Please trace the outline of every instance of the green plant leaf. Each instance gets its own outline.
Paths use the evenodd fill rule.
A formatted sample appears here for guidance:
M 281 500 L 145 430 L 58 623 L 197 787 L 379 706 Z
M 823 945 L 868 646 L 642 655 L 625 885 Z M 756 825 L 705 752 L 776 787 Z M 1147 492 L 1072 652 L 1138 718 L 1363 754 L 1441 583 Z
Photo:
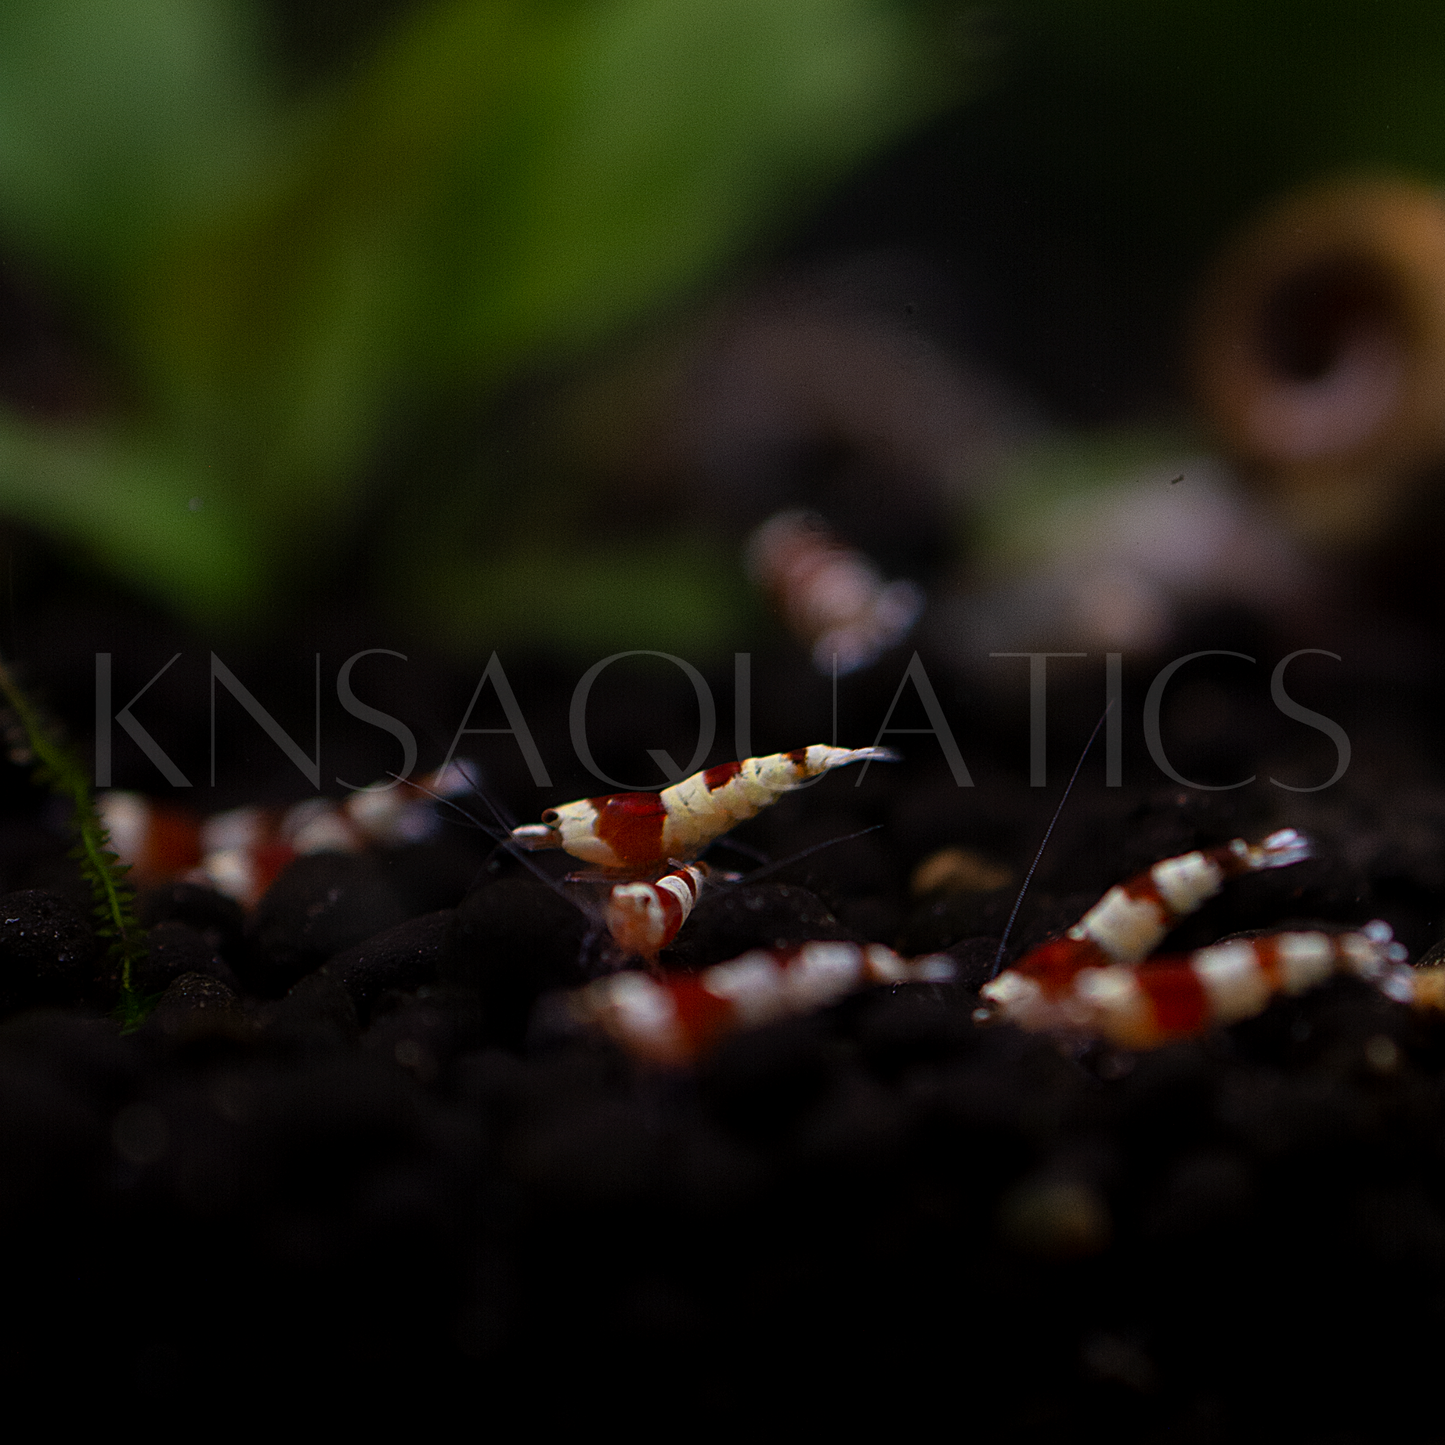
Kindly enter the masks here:
M 197 230 L 154 252 L 136 287 L 130 341 L 139 347 L 153 400 L 186 446 L 238 481 L 281 533 L 346 513 L 367 458 L 401 419 L 442 395 L 480 397 L 525 366 L 570 355 L 683 293 L 866 153 L 938 104 L 945 87 L 920 25 L 897 7 L 871 0 L 452 0 L 419 9 L 345 86 L 297 120 L 308 137 L 268 193 L 229 225 Z
M 270 557 L 253 530 L 254 517 L 245 504 L 197 467 L 119 431 L 43 426 L 0 415 L 0 510 L 71 543 L 113 575 L 186 616 L 218 623 L 243 611 L 264 612 L 275 589 Z
M 19 0 L 0 10 L 0 227 L 38 259 L 40 272 L 73 280 L 133 400 L 126 420 L 76 436 L 0 418 L 0 507 L 88 550 L 116 574 L 198 620 L 253 614 L 281 577 L 315 576 L 325 566 L 319 544 L 351 526 L 376 455 L 423 416 L 474 406 L 524 369 L 568 359 L 685 295 L 872 150 L 939 106 L 950 84 L 927 27 L 910 7 L 885 0 L 442 0 L 404 10 L 371 51 L 327 89 L 298 98 L 269 92 L 248 8 L 222 0 Z
M 257 185 L 273 144 L 271 111 L 249 6 L 215 0 L 8 0 L 0 8 L 0 228 L 47 267 L 86 282 L 92 303 L 111 301 L 137 259 L 158 239 L 229 207 L 237 194 Z

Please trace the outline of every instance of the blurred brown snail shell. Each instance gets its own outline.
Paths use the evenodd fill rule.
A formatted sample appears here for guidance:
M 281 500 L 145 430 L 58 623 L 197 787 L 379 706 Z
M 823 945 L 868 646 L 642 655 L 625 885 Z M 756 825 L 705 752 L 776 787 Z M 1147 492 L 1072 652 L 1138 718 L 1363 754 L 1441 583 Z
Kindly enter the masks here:
M 1313 541 L 1343 549 L 1367 544 L 1391 532 L 1431 465 L 1445 459 L 1445 196 L 1429 186 L 1399 179 L 1346 179 L 1292 194 L 1257 218 L 1224 251 L 1200 291 L 1191 328 L 1188 359 L 1193 390 L 1205 421 L 1244 474 L 1272 495 L 1288 525 Z

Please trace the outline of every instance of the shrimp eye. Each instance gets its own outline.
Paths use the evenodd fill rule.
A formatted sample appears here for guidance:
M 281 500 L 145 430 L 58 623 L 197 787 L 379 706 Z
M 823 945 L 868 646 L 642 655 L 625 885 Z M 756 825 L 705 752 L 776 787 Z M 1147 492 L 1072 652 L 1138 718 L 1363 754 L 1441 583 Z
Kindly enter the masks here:
M 551 825 L 556 823 L 559 815 L 557 809 L 547 809 L 541 815 L 541 820 L 544 824 Z

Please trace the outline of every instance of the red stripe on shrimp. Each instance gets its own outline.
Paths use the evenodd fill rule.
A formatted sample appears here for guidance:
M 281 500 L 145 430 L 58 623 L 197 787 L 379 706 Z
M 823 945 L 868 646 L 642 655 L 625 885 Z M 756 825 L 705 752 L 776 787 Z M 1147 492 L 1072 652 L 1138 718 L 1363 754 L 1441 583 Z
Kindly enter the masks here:
M 1209 998 L 1197 974 L 1187 961 L 1161 959 L 1140 968 L 1136 975 L 1139 987 L 1151 1007 L 1154 1033 L 1164 1036 L 1186 1036 L 1202 1031 L 1211 1021 Z
M 587 800 L 593 809 L 592 832 L 616 861 L 609 866 L 631 869 L 646 869 L 661 861 L 664 855 L 663 835 L 668 813 L 659 793 L 625 793 Z

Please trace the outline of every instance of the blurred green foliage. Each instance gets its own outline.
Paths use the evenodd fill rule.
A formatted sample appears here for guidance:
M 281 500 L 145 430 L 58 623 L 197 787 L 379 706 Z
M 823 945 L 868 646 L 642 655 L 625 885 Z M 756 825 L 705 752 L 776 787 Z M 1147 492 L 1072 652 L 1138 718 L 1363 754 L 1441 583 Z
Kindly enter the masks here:
M 265 56 L 259 10 L 219 0 L 10 0 L 0 8 L 0 241 L 73 301 L 128 393 L 108 416 L 64 424 L 0 415 L 0 509 L 86 549 L 117 575 L 197 621 L 227 621 L 276 609 L 356 521 L 371 461 L 398 431 L 449 402 L 472 406 L 527 367 L 569 360 L 625 324 L 674 302 L 867 153 L 936 109 L 954 81 L 919 14 L 885 0 L 438 0 L 402 8 L 364 54 L 325 85 L 289 94 Z M 487 557 L 487 537 L 475 538 L 471 568 Z M 505 512 L 506 478 L 491 483 Z

